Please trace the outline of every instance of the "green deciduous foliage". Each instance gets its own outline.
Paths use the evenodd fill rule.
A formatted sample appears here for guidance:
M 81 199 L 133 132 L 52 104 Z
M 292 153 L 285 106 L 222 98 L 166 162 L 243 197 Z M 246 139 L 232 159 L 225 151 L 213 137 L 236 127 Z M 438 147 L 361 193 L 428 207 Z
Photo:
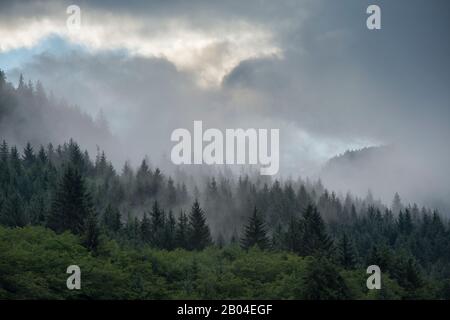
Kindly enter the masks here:
M 304 284 L 304 298 L 310 300 L 343 300 L 352 298 L 351 293 L 343 277 L 339 273 L 339 269 L 327 259 L 323 257 L 319 258 L 312 258 L 309 263 L 303 278 Z

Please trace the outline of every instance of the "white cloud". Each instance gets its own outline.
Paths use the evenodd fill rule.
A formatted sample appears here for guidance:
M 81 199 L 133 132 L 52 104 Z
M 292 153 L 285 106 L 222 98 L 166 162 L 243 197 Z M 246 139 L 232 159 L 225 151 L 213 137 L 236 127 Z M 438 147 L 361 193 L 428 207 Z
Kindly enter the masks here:
M 81 45 L 92 51 L 117 50 L 124 50 L 133 56 L 165 58 L 175 65 L 178 70 L 193 73 L 199 85 L 206 87 L 219 85 L 223 78 L 227 74 L 243 60 L 264 57 L 282 57 L 282 51 L 274 42 L 272 33 L 263 27 L 243 21 L 234 21 L 226 25 L 222 24 L 217 24 L 210 28 L 195 28 L 188 22 L 181 19 L 169 19 L 159 20 L 139 18 L 125 15 L 112 14 L 90 10 L 87 14 L 82 10 L 81 27 L 80 31 L 68 31 L 65 22 L 66 15 L 39 18 L 23 18 L 11 24 L 11 21 L 0 22 L 0 52 L 5 52 L 23 47 L 28 48 L 35 46 L 46 37 L 53 35 L 61 36 L 74 44 Z
M 44 19 L 17 19 L 15 26 L 9 26 L 8 21 L 0 22 L 0 53 L 21 48 L 30 48 L 38 44 L 44 38 L 51 34 L 59 34 L 56 21 L 46 18 Z

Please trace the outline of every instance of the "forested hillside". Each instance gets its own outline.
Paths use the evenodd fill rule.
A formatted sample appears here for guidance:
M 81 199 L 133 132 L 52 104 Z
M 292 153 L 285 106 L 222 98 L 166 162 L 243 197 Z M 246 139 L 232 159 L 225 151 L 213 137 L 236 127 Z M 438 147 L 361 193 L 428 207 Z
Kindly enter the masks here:
M 206 268 L 205 272 L 212 272 L 221 266 L 214 256 L 233 252 L 243 259 L 273 259 L 275 271 L 285 258 L 295 265 L 296 257 L 315 257 L 327 262 L 317 264 L 316 268 L 329 268 L 327 272 L 341 272 L 351 278 L 335 284 L 338 288 L 352 286 L 352 277 L 364 277 L 364 267 L 376 263 L 387 273 L 394 289 L 388 297 L 405 298 L 445 298 L 449 276 L 450 231 L 448 223 L 436 212 L 402 205 L 397 194 L 391 210 L 380 204 L 354 199 L 349 194 L 342 202 L 334 193 L 330 193 L 318 184 L 305 183 L 294 189 L 300 182 L 274 182 L 260 186 L 246 177 L 239 178 L 236 183 L 227 180 L 211 178 L 208 184 L 200 186 L 191 193 L 184 184 L 179 184 L 156 169 L 152 171 L 144 161 L 135 174 L 127 165 L 119 175 L 101 153 L 94 162 L 72 141 L 62 146 L 39 148 L 36 153 L 30 144 L 20 154 L 15 147 L 3 142 L 0 149 L 1 164 L 0 169 L 0 224 L 13 229 L 1 228 L 2 258 L 1 282 L 5 297 L 14 297 L 15 291 L 28 297 L 38 297 L 42 294 L 18 282 L 18 270 L 14 266 L 21 265 L 25 275 L 30 265 L 40 280 L 55 276 L 50 269 L 39 265 L 43 260 L 18 263 L 37 250 L 42 250 L 44 256 L 54 250 L 70 256 L 67 250 L 76 250 L 80 257 L 73 260 L 87 259 L 94 264 L 109 258 L 114 268 L 121 268 L 122 264 L 110 255 L 113 247 L 115 254 L 143 255 L 148 251 L 162 259 L 184 259 L 177 255 L 186 255 L 195 262 L 197 256 L 207 260 L 200 268 Z M 358 293 L 342 293 L 341 298 L 351 297 L 358 298 L 367 297 L 361 281 Z M 270 297 L 270 291 L 255 293 L 256 288 L 249 288 L 248 297 Z M 176 297 L 177 293 L 152 292 L 149 297 Z M 188 297 L 208 297 L 206 293 L 191 289 Z M 45 287 L 42 296 L 60 296 L 50 287 Z M 159 263 L 157 258 L 149 258 L 149 265 L 155 270 Z M 54 247 L 45 241 L 46 236 L 53 239 L 62 245 Z M 165 272 L 161 281 L 176 281 Z M 287 266 L 287 277 L 295 276 L 296 272 Z M 101 298 L 101 284 L 93 296 Z M 194 199 L 195 192 L 204 200 L 200 203 Z M 283 281 L 274 276 L 263 281 Z M 301 292 L 290 297 L 306 297 Z M 184 272 L 180 277 L 191 277 L 190 273 Z M 209 224 L 216 226 L 213 234 L 210 230 Z M 44 227 L 64 235 L 58 236 Z M 221 217 L 215 212 L 228 212 Z M 37 236 L 40 241 L 28 240 Z M 326 278 L 327 273 L 318 272 Z M 233 268 L 225 263 L 224 268 Z M 312 258 L 307 260 L 314 266 Z
M 86 148 L 90 150 L 96 150 L 97 145 L 101 145 L 103 149 L 112 150 L 112 146 L 117 146 L 117 142 L 107 128 L 107 124 L 101 116 L 94 120 L 78 107 L 47 92 L 40 81 L 34 82 L 27 80 L 21 75 L 16 88 L 8 81 L 4 73 L 0 68 L 0 137 L 23 148 L 28 141 L 34 144 L 63 143 L 71 138 L 75 138 Z M 95 136 L 95 141 L 91 138 Z
M 122 168 L 114 168 L 103 151 L 93 157 L 73 140 L 58 145 L 30 142 L 20 149 L 5 138 L 0 145 L 0 274 L 0 298 L 261 298 L 350 299 L 383 298 L 387 299 L 450 298 L 450 224 L 438 211 L 402 202 L 398 194 L 393 195 L 393 204 L 385 205 L 370 195 L 365 200 L 350 195 L 340 196 L 326 189 L 320 181 L 299 180 L 273 181 L 257 177 L 225 175 L 210 176 L 202 182 L 180 171 L 171 177 L 144 160 L 136 170 L 126 163 Z M 6 83 L 2 74 L 0 81 L 0 112 L 2 123 L 21 108 L 17 101 L 26 91 L 31 105 L 39 106 L 44 94 L 20 83 L 17 89 Z M 65 289 L 65 268 L 71 264 L 81 265 L 86 278 L 82 291 L 73 293 Z M 379 265 L 383 273 L 383 286 L 381 291 L 369 291 L 366 287 L 366 267 L 373 264 Z M 0 133 L 8 138 L 9 130 L 3 131 L 3 123 Z
M 361 196 L 365 196 L 369 188 L 378 197 L 385 201 L 392 198 L 392 194 L 401 191 L 403 197 L 412 202 L 439 209 L 445 217 L 450 208 L 450 203 L 449 199 L 450 189 L 446 178 L 449 174 L 448 168 L 444 164 L 448 162 L 445 153 L 446 145 L 439 145 L 439 151 L 432 151 L 426 148 L 419 148 L 406 144 L 391 144 L 382 146 L 370 147 L 345 152 L 328 160 L 322 169 L 320 175 L 327 187 L 344 191 L 351 190 Z

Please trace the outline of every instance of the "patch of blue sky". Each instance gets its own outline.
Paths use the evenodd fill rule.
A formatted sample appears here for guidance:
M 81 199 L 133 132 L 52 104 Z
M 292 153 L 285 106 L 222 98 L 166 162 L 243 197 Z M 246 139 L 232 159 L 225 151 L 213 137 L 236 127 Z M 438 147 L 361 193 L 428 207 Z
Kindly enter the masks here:
M 41 40 L 36 46 L 28 48 L 23 47 L 23 48 L 14 49 L 9 51 L 0 53 L 0 69 L 5 71 L 7 74 L 15 69 L 21 68 L 24 65 L 32 61 L 34 56 L 44 53 L 48 53 L 56 55 L 60 55 L 75 50 L 85 50 L 83 46 L 77 45 L 69 42 L 57 35 L 51 35 Z

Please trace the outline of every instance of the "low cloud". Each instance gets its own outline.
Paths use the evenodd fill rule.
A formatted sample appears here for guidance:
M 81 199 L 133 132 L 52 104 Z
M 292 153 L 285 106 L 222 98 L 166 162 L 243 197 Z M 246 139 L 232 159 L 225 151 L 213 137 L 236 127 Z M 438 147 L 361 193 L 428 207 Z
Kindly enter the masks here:
M 433 7 L 418 1 L 408 2 L 379 0 L 383 15 L 383 29 L 372 33 L 365 26 L 367 2 L 293 1 L 229 1 L 225 2 L 193 1 L 188 4 L 180 1 L 123 2 L 115 1 L 81 3 L 83 24 L 81 33 L 70 34 L 65 31 L 66 3 L 49 2 L 43 7 L 21 3 L 1 9 L 0 35 L 5 39 L 0 46 L 3 52 L 21 47 L 35 47 L 40 40 L 54 34 L 71 48 L 61 53 L 45 52 L 36 56 L 19 68 L 7 71 L 11 79 L 17 79 L 19 72 L 24 72 L 28 78 L 41 79 L 47 87 L 94 116 L 102 109 L 107 116 L 112 130 L 124 141 L 123 153 L 135 161 L 150 153 L 155 161 L 170 151 L 169 136 L 174 128 L 191 128 L 193 120 L 202 120 L 207 127 L 224 128 L 280 128 L 281 150 L 280 172 L 285 175 L 311 175 L 318 172 L 327 159 L 346 150 L 375 145 L 398 145 L 408 157 L 421 160 L 407 168 L 429 167 L 417 175 L 411 174 L 400 188 L 416 182 L 426 175 L 434 178 L 442 173 L 450 153 L 447 146 L 450 133 L 448 122 L 450 117 L 448 84 L 450 80 L 450 44 L 443 40 L 448 30 L 448 3 L 440 1 Z M 372 181 L 363 182 L 360 187 L 365 194 Z

